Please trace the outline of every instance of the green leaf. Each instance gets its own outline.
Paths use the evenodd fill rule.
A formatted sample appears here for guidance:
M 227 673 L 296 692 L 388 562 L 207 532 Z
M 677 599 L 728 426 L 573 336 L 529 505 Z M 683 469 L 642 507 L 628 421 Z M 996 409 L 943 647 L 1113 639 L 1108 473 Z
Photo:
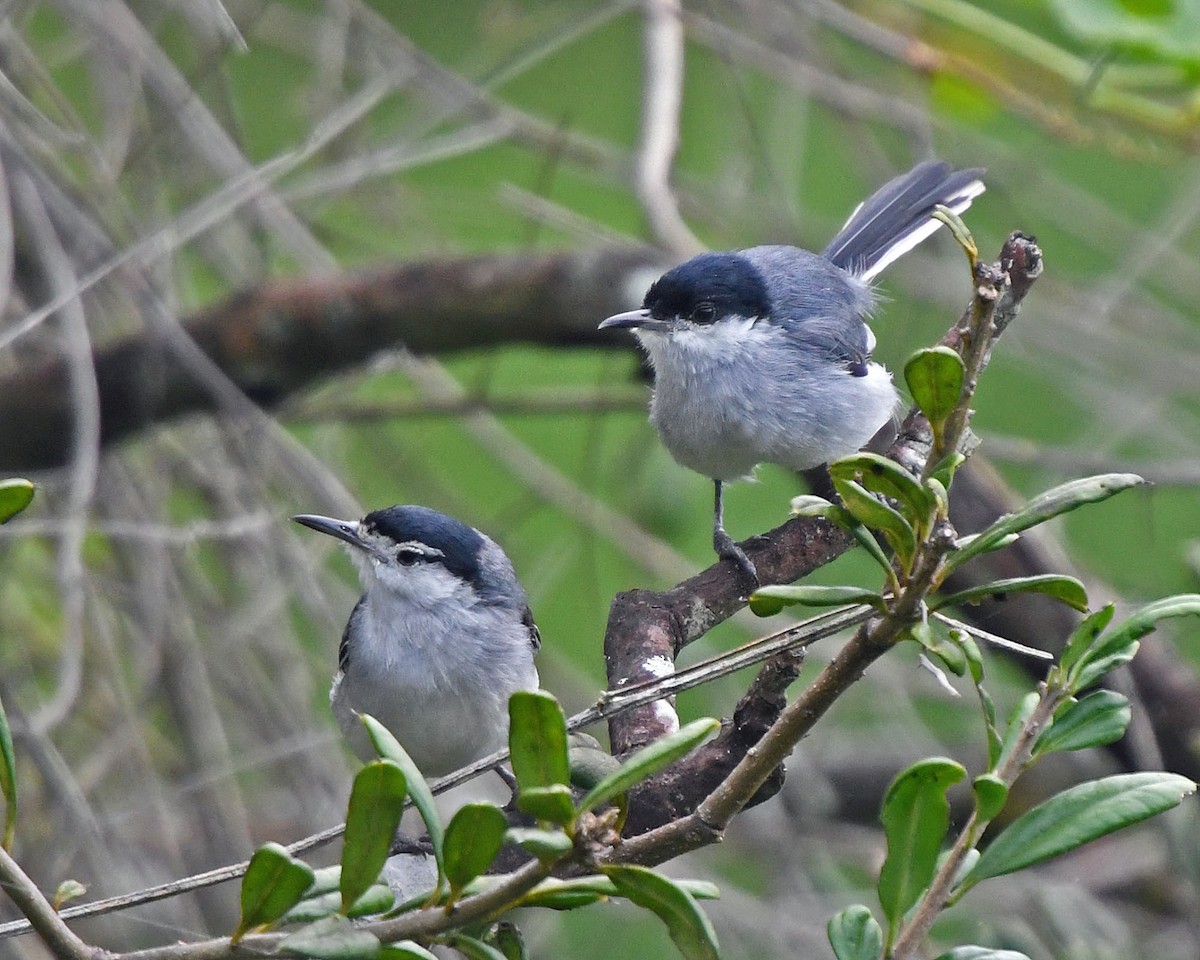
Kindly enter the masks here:
M 439 886 L 444 875 L 443 864 L 443 828 L 432 792 L 424 776 L 396 738 L 383 724 L 367 714 L 360 714 L 360 718 L 375 749 L 381 758 L 390 761 L 400 768 L 404 775 L 408 795 L 421 817 L 431 844 L 439 876 Z
M 459 808 L 447 827 L 445 837 L 445 872 L 451 886 L 452 897 L 456 898 L 466 884 L 485 872 L 500 851 L 508 824 L 503 812 L 495 805 L 484 803 L 471 803 Z
M 1184 777 L 1171 773 L 1148 772 L 1112 776 L 1078 785 L 1052 797 L 1020 817 L 994 838 L 963 883 L 964 891 L 984 879 L 1013 872 L 1070 851 L 1111 832 L 1134 824 L 1173 807 L 1196 789 L 1196 784 Z
M 307 864 L 292 857 L 286 849 L 277 843 L 267 843 L 257 849 L 250 859 L 240 890 L 240 919 L 231 938 L 231 943 L 237 943 L 247 932 L 273 923 L 300 901 L 313 882 L 314 872 Z
M 406 940 L 381 946 L 378 956 L 378 960 L 440 960 L 437 956 L 422 946 L 411 940 Z
M 1144 479 L 1134 474 L 1124 473 L 1110 473 L 1074 480 L 1053 488 L 1035 497 L 1013 513 L 1004 515 L 946 559 L 947 567 L 955 569 L 974 557 L 997 547 L 1005 538 L 1089 503 L 1102 501 L 1129 488 L 1146 483 Z
M 701 718 L 685 725 L 675 732 L 664 736 L 636 751 L 624 760 L 619 769 L 592 788 L 579 803 L 579 809 L 583 812 L 605 803 L 668 766 L 687 754 L 714 735 L 720 728 L 720 721 L 714 718 Z
M 910 567 L 916 548 L 916 537 L 912 525 L 900 512 L 875 497 L 859 484 L 851 480 L 835 479 L 834 484 L 845 505 L 854 517 L 868 527 L 881 531 L 906 570 Z
M 951 636 L 946 636 L 935 630 L 927 620 L 914 623 L 908 630 L 908 636 L 919 644 L 931 655 L 935 657 L 953 674 L 960 677 L 966 674 L 968 667 L 968 659 L 960 643 Z
M 342 898 L 342 911 L 346 912 L 377 880 L 386 860 L 403 812 L 406 794 L 406 781 L 401 768 L 390 760 L 378 760 L 365 765 L 355 777 L 348 805 L 342 855 L 339 885 Z
M 867 907 L 857 904 L 846 907 L 834 916 L 827 925 L 827 932 L 836 960 L 879 960 L 883 951 L 883 936 L 881 928 Z
M 883 598 L 879 593 L 864 588 L 851 586 L 827 586 L 796 584 L 792 585 L 773 585 L 761 587 L 752 594 L 749 601 L 750 609 L 759 616 L 768 616 L 779 612 L 783 607 L 795 604 L 814 606 L 837 606 L 849 604 L 868 604 L 883 612 L 887 612 Z
M 507 831 L 506 842 L 517 845 L 544 863 L 551 863 L 570 851 L 573 845 L 571 838 L 563 832 L 529 828 L 514 827 Z
M 1154 630 L 1160 620 L 1188 615 L 1200 615 L 1200 594 L 1171 596 L 1149 603 L 1101 637 L 1099 641 L 1083 654 L 1070 672 L 1071 689 L 1076 692 L 1085 689 L 1115 667 L 1133 658 L 1138 648 L 1137 640 Z
M 1079 661 L 1095 644 L 1103 631 L 1113 619 L 1115 608 L 1113 604 L 1109 604 L 1084 618 L 1075 629 L 1067 641 L 1060 656 L 1057 670 L 1065 675 L 1069 673 Z
M 0 793 L 5 803 L 5 817 L 3 831 L 0 835 L 0 845 L 6 850 L 11 850 L 14 842 L 18 803 L 17 794 L 15 752 L 10 730 L 2 701 L 0 701 Z
M 371 933 L 354 927 L 345 916 L 333 915 L 316 921 L 288 936 L 280 943 L 279 953 L 294 953 L 317 960 L 375 960 L 380 952 L 380 941 Z
M 1000 777 L 990 773 L 978 775 L 972 782 L 972 786 L 975 797 L 977 815 L 977 819 L 982 822 L 991 821 L 1002 809 L 1007 799 L 1008 793 L 1008 787 Z
M 309 923 L 326 916 L 339 912 L 341 905 L 341 896 L 335 885 L 334 889 L 317 893 L 311 888 L 305 893 L 304 897 L 281 918 L 280 924 Z M 390 887 L 385 883 L 380 882 L 372 885 L 351 907 L 345 915 L 351 919 L 385 913 L 395 907 L 395 899 Z
M 814 495 L 800 495 L 792 498 L 790 505 L 792 514 L 796 516 L 817 517 L 832 517 L 839 509 L 837 505 L 825 498 Z
M 936 960 L 1031 960 L 1026 954 L 1011 950 L 968 945 L 964 945 L 955 948 L 940 955 Z
M 939 481 L 944 488 L 948 490 L 958 469 L 966 462 L 967 457 L 959 451 L 953 451 L 946 454 L 933 468 L 929 473 L 929 478 Z
M 498 949 L 476 938 L 460 934 L 455 934 L 447 937 L 447 943 L 469 960 L 506 960 L 505 955 Z
M 600 900 L 619 895 L 614 883 L 606 876 L 589 876 L 563 880 L 551 877 L 544 880 L 521 898 L 520 906 L 538 906 L 562 910 L 587 906 Z M 712 882 L 693 880 L 675 880 L 676 885 L 683 889 L 696 899 L 719 899 L 719 889 Z
M 35 487 L 31 481 L 21 478 L 15 478 L 0 481 L 0 524 L 6 523 L 28 506 L 34 497 Z
M 889 927 L 887 943 L 892 943 L 904 914 L 912 907 L 932 879 L 949 821 L 949 806 L 946 796 L 947 789 L 964 778 L 967 772 L 959 763 L 946 758 L 929 758 L 912 765 L 897 776 L 885 795 L 881 817 L 887 841 L 887 855 L 878 880 L 878 893 Z
M 612 880 L 620 894 L 639 906 L 652 911 L 666 924 L 671 939 L 686 960 L 719 960 L 716 935 L 707 917 L 689 893 L 671 880 L 647 868 L 629 865 L 611 865 L 602 867 L 604 874 Z
M 574 799 L 570 787 L 564 784 L 554 784 L 542 787 L 529 787 L 521 790 L 516 799 L 516 804 L 518 809 L 539 821 L 563 825 L 571 822 L 575 815 Z
M 1040 736 L 1034 748 L 1035 756 L 1056 751 L 1073 751 L 1115 742 L 1123 736 L 1131 719 L 1131 710 L 1128 699 L 1113 690 L 1098 690 L 1076 702 L 1069 703 L 1054 719 L 1052 723 Z
M 1025 726 L 1039 703 L 1040 698 L 1038 693 L 1031 691 L 1024 696 L 1017 704 L 1009 716 L 999 754 L 993 768 L 1001 766 L 1006 763 L 1016 749 Z
M 70 901 L 86 894 L 88 888 L 78 880 L 68 879 L 59 883 L 55 891 L 52 902 L 53 910 L 58 911 Z
M 567 733 L 563 713 L 556 699 L 545 690 L 517 691 L 509 700 L 509 739 L 512 767 L 520 789 L 568 784 L 570 776 Z
M 937 506 L 934 494 L 902 466 L 894 461 L 874 453 L 862 452 L 835 461 L 828 466 L 832 479 L 856 480 L 865 490 L 894 499 L 900 506 L 901 511 L 916 527 L 924 524 Z
M 947 346 L 937 346 L 916 351 L 907 361 L 904 368 L 904 377 L 911 395 L 934 429 L 938 435 L 942 426 L 959 401 L 962 394 L 965 375 L 965 367 L 959 354 Z
M 1031 576 L 1003 579 L 965 589 L 949 595 L 935 597 L 930 604 L 930 610 L 937 610 L 949 606 L 958 606 L 968 603 L 976 603 L 996 597 L 1019 592 L 1035 592 L 1051 596 L 1082 612 L 1087 610 L 1088 600 L 1084 585 L 1077 578 L 1061 575 L 1037 575 Z
M 519 928 L 510 921 L 503 921 L 494 925 L 485 938 L 488 943 L 500 951 L 505 960 L 528 960 L 528 951 L 522 934 Z
M 590 789 L 620 766 L 619 761 L 603 748 L 596 738 L 581 732 L 575 732 L 568 735 L 568 752 L 570 767 L 570 782 L 572 786 L 585 791 Z

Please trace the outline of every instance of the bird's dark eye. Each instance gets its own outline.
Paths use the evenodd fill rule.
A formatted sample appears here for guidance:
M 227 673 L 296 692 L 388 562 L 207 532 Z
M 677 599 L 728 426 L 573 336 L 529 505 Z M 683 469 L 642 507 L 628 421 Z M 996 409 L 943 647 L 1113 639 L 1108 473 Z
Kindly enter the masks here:
M 710 301 L 703 301 L 694 308 L 690 316 L 690 320 L 695 323 L 702 324 L 711 324 L 716 318 L 716 306 Z
M 423 561 L 425 557 L 424 553 L 420 550 L 414 547 L 405 546 L 398 549 L 396 553 L 397 560 L 401 565 L 410 566 Z

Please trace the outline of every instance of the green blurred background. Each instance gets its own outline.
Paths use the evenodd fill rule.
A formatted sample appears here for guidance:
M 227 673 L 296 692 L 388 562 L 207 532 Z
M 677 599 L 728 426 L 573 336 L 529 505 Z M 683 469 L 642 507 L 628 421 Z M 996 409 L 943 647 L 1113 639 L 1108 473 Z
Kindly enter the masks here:
M 353 513 L 398 502 L 426 503 L 483 528 L 506 547 L 526 585 L 545 641 L 540 674 L 570 712 L 591 703 L 605 684 L 601 645 L 609 601 L 618 590 L 665 586 L 710 563 L 710 482 L 673 464 L 646 423 L 638 356 L 626 340 L 607 350 L 518 346 L 418 359 L 389 343 L 362 369 L 330 378 L 267 417 L 193 416 L 151 431 L 38 479 L 42 495 L 0 538 L 0 693 L 17 729 L 23 809 L 17 854 L 45 888 L 74 876 L 99 897 L 244 858 L 256 842 L 294 840 L 340 820 L 352 763 L 333 733 L 326 697 L 338 637 L 357 590 L 348 562 L 286 519 L 293 512 Z M 1094 602 L 1195 590 L 1200 569 L 1199 234 L 1200 4 L 1014 0 L 1005 3 L 717 1 L 685 5 L 686 71 L 674 187 L 685 221 L 713 249 L 781 240 L 819 249 L 869 190 L 927 155 L 988 168 L 988 190 L 966 218 L 986 258 L 1013 228 L 1037 234 L 1048 268 L 989 368 L 973 425 L 1008 481 L 1026 495 L 1074 475 L 1133 466 L 1157 485 L 1074 515 L 1057 528 L 1075 562 L 1104 585 Z M 127 251 L 129 256 L 81 301 L 92 345 L 139 332 L 148 295 L 179 318 L 256 285 L 419 258 L 653 242 L 630 182 L 642 122 L 643 18 L 639 4 L 516 0 L 56 2 L 6 4 L 1 23 L 3 140 L 16 239 L 3 321 L 11 328 L 47 298 L 26 188 L 64 220 L 92 225 L 63 245 L 77 277 Z M 711 909 L 727 957 L 828 956 L 823 924 L 842 904 L 867 897 L 883 844 L 872 825 L 841 814 L 858 780 L 884 781 L 907 760 L 934 751 L 979 764 L 981 741 L 971 704 L 953 701 L 903 652 L 878 666 L 795 754 L 785 794 L 740 821 L 728 842 L 671 868 L 720 879 L 725 897 Z M 1200 919 L 1188 845 L 1158 826 L 1144 829 L 1031 877 L 995 884 L 948 915 L 938 935 L 1020 947 L 1034 957 L 1195 957 Z M 971 291 L 962 251 L 942 235 L 893 267 L 883 280 L 877 353 L 892 369 L 954 321 Z M 664 931 L 631 909 L 608 906 L 527 922 L 535 956 L 673 955 Z M 80 928 L 103 946 L 143 945 L 225 929 L 233 895 L 222 889 Z M 726 497 L 730 532 L 744 537 L 782 522 L 799 481 L 767 466 Z M 0 374 L 69 348 L 71 324 L 58 317 L 7 345 Z M 747 676 L 680 697 L 682 715 L 727 714 Z M 650 562 L 605 520 L 613 509 L 665 544 L 668 559 Z M 738 619 L 715 629 L 688 658 L 740 643 L 762 628 Z M 422 411 L 455 383 L 481 404 L 469 416 Z M 871 565 L 850 554 L 817 575 L 820 582 L 872 581 Z M 232 203 L 229 190 L 257 169 L 270 185 L 264 200 Z M 1172 635 L 1182 657 L 1200 668 L 1193 624 Z M 42 955 L 25 937 L 0 946 L 23 958 Z M 578 398 L 574 410 L 539 411 L 545 397 Z M 597 398 L 616 389 L 628 402 L 603 410 Z

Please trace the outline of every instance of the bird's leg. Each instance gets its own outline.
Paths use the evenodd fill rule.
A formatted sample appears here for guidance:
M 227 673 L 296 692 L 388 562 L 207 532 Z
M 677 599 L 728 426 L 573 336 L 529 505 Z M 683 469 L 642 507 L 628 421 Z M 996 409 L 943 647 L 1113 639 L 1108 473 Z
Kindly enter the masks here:
M 732 538 L 724 529 L 723 484 L 722 480 L 714 479 L 714 513 L 713 542 L 714 550 L 720 558 L 732 560 L 754 586 L 758 586 L 759 582 L 756 567 Z

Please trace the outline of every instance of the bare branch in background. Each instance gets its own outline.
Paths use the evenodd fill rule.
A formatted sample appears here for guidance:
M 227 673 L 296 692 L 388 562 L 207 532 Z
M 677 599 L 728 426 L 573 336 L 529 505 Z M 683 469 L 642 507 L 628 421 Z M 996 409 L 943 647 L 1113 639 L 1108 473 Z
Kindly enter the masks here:
M 639 144 L 634 162 L 634 191 L 641 204 L 651 231 L 658 243 L 682 259 L 703 251 L 705 246 L 694 236 L 680 215 L 671 184 L 671 173 L 679 142 L 684 70 L 684 37 L 681 0 L 644 0 L 642 118 Z

